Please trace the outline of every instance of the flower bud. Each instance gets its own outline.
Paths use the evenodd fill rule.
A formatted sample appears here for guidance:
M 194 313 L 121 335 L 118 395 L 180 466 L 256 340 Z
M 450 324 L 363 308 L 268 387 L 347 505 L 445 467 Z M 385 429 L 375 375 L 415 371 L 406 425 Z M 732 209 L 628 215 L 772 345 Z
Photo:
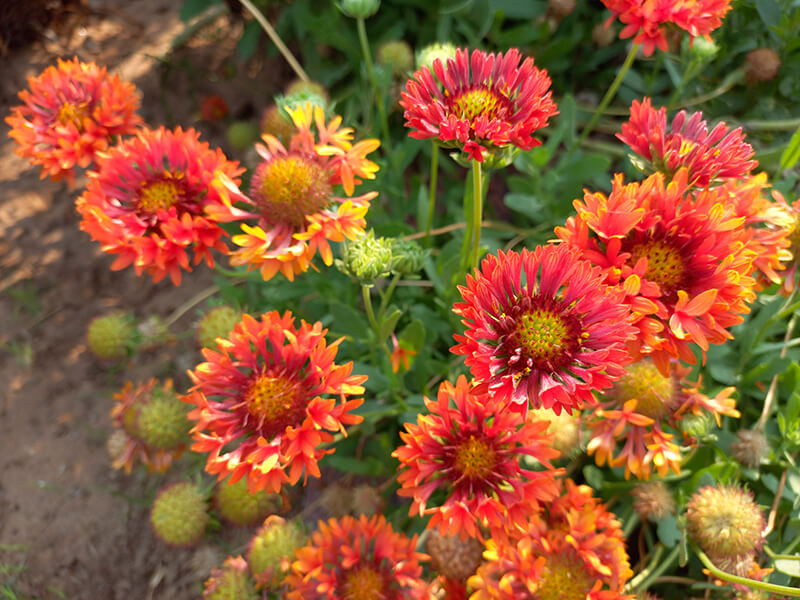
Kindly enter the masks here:
M 709 61 L 717 55 L 719 51 L 719 47 L 713 40 L 698 36 L 692 40 L 690 52 L 693 58 L 704 61 Z
M 392 40 L 383 44 L 378 48 L 376 57 L 378 64 L 383 65 L 389 68 L 394 76 L 402 76 L 412 69 L 414 62 L 414 57 L 413 52 L 409 44 L 401 40 Z
M 375 238 L 373 230 L 365 233 L 353 242 L 346 244 L 342 253 L 342 258 L 336 261 L 336 265 L 339 270 L 357 280 L 363 285 L 372 285 L 376 280 L 387 276 L 392 268 L 392 241 L 384 238 Z
M 427 46 L 418 51 L 416 59 L 417 67 L 421 68 L 424 66 L 432 70 L 434 61 L 438 58 L 445 67 L 449 58 L 455 59 L 457 47 L 451 43 L 447 42 L 444 43 L 435 43 Z
M 412 240 L 405 240 L 393 237 L 390 241 L 391 245 L 391 269 L 394 273 L 404 276 L 412 275 L 420 271 L 423 267 L 424 261 L 428 254 L 428 251 L 422 248 L 419 244 Z
M 346 15 L 353 18 L 365 19 L 372 16 L 378 11 L 380 4 L 380 0 L 342 0 L 339 6 L 340 10 Z

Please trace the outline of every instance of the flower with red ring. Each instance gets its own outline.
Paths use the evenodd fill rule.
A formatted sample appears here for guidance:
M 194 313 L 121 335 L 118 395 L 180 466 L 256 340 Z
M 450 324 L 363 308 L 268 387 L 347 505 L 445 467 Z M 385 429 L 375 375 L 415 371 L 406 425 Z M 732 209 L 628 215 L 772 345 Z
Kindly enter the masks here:
M 719 424 L 721 414 L 739 418 L 735 400 L 730 397 L 735 388 L 725 388 L 713 399 L 700 392 L 700 381 L 693 383 L 686 378 L 690 370 L 672 362 L 669 376 L 664 376 L 650 359 L 646 357 L 627 366 L 625 373 L 604 396 L 599 405 L 585 414 L 586 423 L 592 429 L 586 452 L 593 454 L 598 465 L 624 466 L 626 479 L 632 474 L 639 479 L 648 479 L 654 468 L 662 478 L 671 471 L 679 475 L 682 458 L 681 446 L 696 446 L 696 440 L 681 433 L 681 420 L 687 416 L 712 414 Z M 621 450 L 616 449 L 619 444 L 623 446 Z
M 215 94 L 206 96 L 200 106 L 200 114 L 203 120 L 210 121 L 220 121 L 228 114 L 229 110 L 226 102 L 221 96 Z
M 687 31 L 691 39 L 700 36 L 710 40 L 709 33 L 721 25 L 721 20 L 731 8 L 729 0 L 684 0 L 677 2 L 673 0 L 602 0 L 604 5 L 613 13 L 606 26 L 617 16 L 625 26 L 619 35 L 622 39 L 634 36 L 633 43 L 643 44 L 644 54 L 649 57 L 656 47 L 663 51 L 668 51 L 667 28 L 672 25 Z
M 362 179 L 373 179 L 379 167 L 365 156 L 379 147 L 379 140 L 371 139 L 351 143 L 353 132 L 352 128 L 340 128 L 341 117 L 336 117 L 326 124 L 322 107 L 307 104 L 288 111 L 296 129 L 287 148 L 274 135 L 264 134 L 262 138 L 266 145 L 256 144 L 256 150 L 263 159 L 252 178 L 248 197 L 227 177 L 222 176 L 214 184 L 225 202 L 211 213 L 222 222 L 256 218 L 256 226 L 241 224 L 242 234 L 233 237 L 233 242 L 242 248 L 232 252 L 231 264 L 260 270 L 264 280 L 269 280 L 279 271 L 289 280 L 308 269 L 312 259 L 318 251 L 328 267 L 334 262 L 330 243 L 356 239 L 366 228 L 365 216 L 377 191 L 351 197 Z M 347 198 L 335 196 L 335 188 L 340 184 Z
M 193 249 L 195 265 L 204 259 L 211 268 L 215 264 L 210 250 L 228 253 L 222 238 L 226 233 L 206 212 L 209 206 L 220 201 L 217 192 L 210 185 L 212 179 L 222 173 L 234 179 L 243 172 L 236 162 L 227 160 L 220 150 L 211 150 L 193 129 L 183 131 L 180 127 L 172 131 L 162 127 L 157 130 L 141 129 L 135 137 L 125 140 L 99 157 L 86 190 L 75 205 L 82 217 L 81 228 L 102 244 L 104 252 L 118 255 L 111 268 L 117 270 L 133 265 L 138 275 L 147 272 L 157 282 L 169 275 L 175 286 L 180 284 L 182 270 L 192 271 L 188 251 Z
M 466 355 L 465 362 L 478 382 L 476 393 L 489 392 L 516 411 L 526 412 L 530 401 L 533 408 L 551 408 L 558 414 L 595 402 L 593 392 L 610 386 L 615 379 L 623 374 L 622 366 L 629 361 L 626 343 L 636 331 L 629 323 L 630 313 L 622 294 L 603 285 L 605 276 L 600 269 L 579 258 L 577 253 L 564 245 L 549 245 L 520 253 L 512 251 L 485 258 L 473 276 L 467 276 L 467 287 L 458 286 L 464 302 L 455 304 L 453 309 L 467 328 L 464 335 L 454 335 L 458 343 L 450 352 Z
M 312 325 L 302 320 L 298 329 L 290 312 L 281 315 L 275 311 L 261 315 L 260 320 L 246 314 L 226 339 L 218 338 L 218 351 L 202 349 L 206 361 L 188 373 L 195 385 L 183 400 L 196 406 L 187 416 L 197 422 L 192 431 L 195 442 L 191 450 L 209 453 L 206 470 L 222 479 L 230 474 L 232 483 L 246 476 L 251 493 L 261 489 L 277 493 L 285 483 L 295 484 L 302 474 L 320 477 L 318 461 L 335 450 L 319 447 L 335 439 L 331 432 L 345 433 L 345 426 L 359 423 L 363 418 L 350 413 L 364 401 L 346 397 L 363 393 L 366 376 L 352 375 L 352 363 L 337 366 L 334 362 L 341 338 L 330 344 L 325 343 L 326 331 L 319 322 Z
M 718 123 L 710 132 L 701 112 L 695 112 L 688 116 L 684 109 L 675 116 L 668 132 L 665 107 L 655 110 L 648 97 L 641 102 L 634 100 L 631 107 L 629 121 L 622 125 L 622 133 L 616 136 L 626 144 L 640 157 L 649 163 L 653 170 L 661 172 L 670 178 L 682 167 L 688 168 L 689 185 L 704 188 L 719 180 L 748 177 L 751 170 L 757 166 L 752 147 L 744 141 L 745 136 L 740 127 L 731 131 L 724 122 Z
M 540 513 L 531 516 L 527 533 L 513 545 L 500 545 L 494 540 L 489 541 L 484 555 L 485 561 L 468 583 L 474 591 L 470 600 L 515 600 L 519 598 L 531 598 L 537 600 L 633 600 L 633 596 L 623 595 L 624 586 L 632 574 L 620 524 L 598 499 L 594 498 L 590 487 L 566 480 L 566 490 Z
M 37 76 L 28 79 L 28 89 L 18 93 L 23 104 L 12 108 L 12 114 L 4 120 L 12 127 L 9 134 L 19 145 L 15 152 L 42 166 L 42 178 L 49 176 L 54 180 L 67 179 L 71 188 L 74 184 L 74 166 L 87 167 L 95 160 L 97 153 L 106 149 L 112 136 L 128 134 L 140 124 L 141 118 L 136 114 L 139 104 L 135 86 L 131 83 L 120 81 L 117 75 L 112 76 L 93 63 L 84 63 L 75 58 L 70 61 L 58 60 L 58 66 L 50 66 Z
M 546 433 L 549 423 L 545 421 L 524 420 L 520 413 L 503 410 L 504 403 L 494 396 L 476 393 L 465 377 L 461 375 L 454 386 L 446 381 L 439 386 L 437 401 L 425 400 L 429 414 L 418 415 L 417 424 L 405 423 L 406 432 L 399 433 L 404 443 L 391 454 L 401 462 L 399 495 L 414 498 L 408 514 L 431 515 L 428 528 L 437 527 L 442 535 L 483 538 L 482 530 L 491 532 L 493 538 L 517 535 L 526 523 L 527 515 L 536 510 L 539 502 L 548 501 L 556 496 L 555 476 L 559 473 L 548 462 L 560 454 L 551 448 L 552 437 Z M 533 457 L 548 469 L 536 471 L 521 468 L 518 460 L 521 455 Z M 438 489 L 448 496 L 437 506 L 432 506 L 431 497 Z
M 551 83 L 546 71 L 535 68 L 533 59 L 527 56 L 520 66 L 521 53 L 513 47 L 507 53 L 488 53 L 475 49 L 470 56 L 465 48 L 457 50 L 454 58 L 448 59 L 446 63 L 439 59 L 434 60 L 432 70 L 426 66 L 415 72 L 402 93 L 400 104 L 405 110 L 406 126 L 412 130 L 408 136 L 418 139 L 434 138 L 445 147 L 461 149 L 472 159 L 482 162 L 486 155 L 509 146 L 529 150 L 542 142 L 532 137 L 535 131 L 547 125 L 549 118 L 558 113 L 549 88 Z
M 741 315 L 749 311 L 748 303 L 753 301 L 755 248 L 745 242 L 748 236 L 741 209 L 729 201 L 728 194 L 718 188 L 689 191 L 687 169 L 681 168 L 666 186 L 663 174 L 655 173 L 642 182 L 625 184 L 622 174 L 615 176 L 611 194 L 585 192 L 584 201 L 574 200 L 577 216 L 568 219 L 565 227 L 556 227 L 556 235 L 569 246 L 580 251 L 583 258 L 602 268 L 606 283 L 624 291 L 640 333 L 628 346 L 635 358 L 648 353 L 665 376 L 669 371 L 669 359 L 676 358 L 694 364 L 695 358 L 689 344 L 694 342 L 704 353 L 711 344 L 720 344 L 732 337 L 727 329 L 742 320 Z
M 409 538 L 401 533 L 396 533 L 381 514 L 368 518 L 362 514 L 358 520 L 350 516 L 318 523 L 318 529 L 312 533 L 310 543 L 296 551 L 292 572 L 285 580 L 290 589 L 287 598 L 291 600 L 405 600 L 432 600 L 433 596 L 423 579 L 420 562 L 428 559 L 427 555 L 415 551 L 417 536 Z

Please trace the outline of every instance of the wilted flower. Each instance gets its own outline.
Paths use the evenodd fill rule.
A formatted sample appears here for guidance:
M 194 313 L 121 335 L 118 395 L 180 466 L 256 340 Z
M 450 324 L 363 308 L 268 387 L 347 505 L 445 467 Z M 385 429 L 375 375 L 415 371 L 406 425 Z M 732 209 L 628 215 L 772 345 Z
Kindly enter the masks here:
M 188 251 L 193 249 L 195 265 L 203 260 L 211 267 L 215 264 L 210 250 L 228 253 L 222 238 L 226 234 L 207 213 L 208 208 L 219 201 L 217 193 L 210 185 L 213 178 L 222 174 L 234 179 L 243 171 L 236 162 L 228 161 L 219 149 L 212 151 L 206 143 L 199 141 L 199 134 L 193 130 L 166 130 L 162 127 L 157 130 L 142 129 L 135 137 L 125 140 L 98 158 L 85 193 L 77 200 L 76 207 L 82 217 L 81 228 L 102 245 L 104 252 L 118 255 L 111 268 L 117 270 L 133 265 L 137 273 L 148 272 L 157 283 L 168 274 L 175 285 L 181 284 L 181 270 L 191 271 Z
M 195 441 L 192 450 L 209 453 L 206 470 L 222 479 L 230 474 L 232 483 L 246 476 L 249 489 L 254 492 L 260 489 L 276 492 L 286 483 L 295 484 L 303 474 L 320 477 L 318 460 L 335 450 L 320 448 L 321 444 L 334 440 L 331 431 L 345 432 L 344 426 L 359 423 L 363 418 L 349 413 L 362 403 L 361 399 L 346 400 L 346 396 L 361 394 L 366 376 L 351 375 L 352 363 L 337 365 L 333 362 L 341 339 L 327 345 L 324 337 L 327 332 L 318 321 L 314 326 L 303 321 L 296 328 L 291 313 L 287 311 L 283 316 L 276 312 L 266 313 L 258 320 L 246 314 L 227 339 L 218 341 L 218 351 L 203 349 L 206 361 L 189 374 L 195 385 L 183 400 L 197 406 L 188 417 L 197 422 L 192 431 Z
M 394 532 L 383 516 L 375 516 L 369 519 L 363 515 L 357 520 L 350 516 L 318 523 L 318 529 L 312 533 L 310 544 L 297 550 L 291 573 L 286 580 L 291 590 L 287 596 L 288 600 L 348 600 L 374 598 L 384 600 L 430 599 L 425 582 L 421 579 L 422 568 L 419 562 L 429 557 L 415 551 L 417 537 L 409 538 L 402 534 Z
M 668 516 L 675 513 L 675 501 L 670 491 L 664 483 L 658 480 L 639 483 L 632 489 L 631 494 L 634 499 L 632 504 L 634 509 L 643 520 L 656 521 L 663 519 Z
M 777 75 L 781 65 L 781 61 L 778 55 L 773 49 L 764 47 L 751 50 L 747 55 L 745 61 L 745 79 L 752 84 L 763 81 L 768 81 L 774 79 Z
M 589 454 L 594 454 L 598 465 L 624 466 L 626 478 L 632 473 L 637 478 L 648 479 L 653 468 L 663 477 L 670 471 L 679 473 L 682 456 L 679 443 L 690 446 L 697 443 L 688 436 L 682 440 L 675 438 L 685 416 L 711 414 L 719 421 L 719 414 L 738 418 L 740 414 L 735 408 L 735 400 L 729 397 L 735 388 L 727 388 L 712 399 L 699 392 L 699 383 L 693 384 L 684 379 L 690 370 L 673 363 L 669 377 L 665 377 L 648 357 L 626 367 L 626 372 L 604 396 L 597 408 L 586 416 L 592 431 L 587 447 Z M 618 443 L 623 443 L 622 449 L 617 453 Z
M 71 187 L 74 183 L 74 166 L 87 167 L 95 160 L 97 153 L 106 149 L 112 137 L 131 133 L 142 120 L 136 113 L 139 103 L 135 86 L 108 74 L 105 67 L 101 68 L 92 63 L 84 63 L 75 58 L 69 62 L 58 59 L 58 66 L 50 66 L 36 77 L 27 79 L 29 88 L 18 93 L 23 104 L 12 108 L 12 114 L 5 119 L 11 128 L 9 134 L 19 145 L 15 152 L 42 166 L 42 178 L 49 176 L 54 180 L 66 178 Z
M 479 392 L 488 391 L 514 410 L 526 412 L 529 401 L 533 408 L 548 408 L 560 413 L 564 408 L 569 412 L 585 403 L 594 404 L 593 392 L 606 388 L 623 373 L 622 366 L 629 360 L 625 344 L 635 331 L 629 324 L 630 315 L 621 293 L 605 288 L 603 273 L 563 245 L 549 245 L 520 253 L 512 251 L 485 258 L 473 276 L 467 276 L 467 287 L 458 286 L 464 302 L 455 304 L 453 309 L 467 328 L 464 335 L 454 335 L 458 344 L 450 351 L 467 356 L 465 362 L 478 382 Z
M 254 584 L 250 576 L 247 563 L 242 557 L 228 557 L 222 566 L 213 570 L 208 580 L 204 583 L 203 600 L 258 600 L 259 596 L 256 591 Z
M 512 48 L 507 53 L 489 54 L 476 49 L 469 55 L 466 49 L 458 49 L 454 59 L 434 59 L 432 69 L 423 65 L 407 83 L 400 104 L 405 110 L 406 126 L 412 129 L 408 136 L 418 139 L 434 139 L 444 147 L 461 149 L 471 159 L 483 162 L 486 156 L 512 147 L 529 150 L 542 142 L 532 137 L 535 131 L 547 125 L 549 118 L 557 113 L 556 106 L 551 97 L 550 80 L 546 72 L 533 66 L 533 59 L 529 57 L 519 64 L 522 57 L 518 50 Z
M 440 386 L 437 400 L 424 400 L 429 413 L 418 415 L 417 424 L 406 423 L 400 435 L 404 443 L 391 454 L 402 463 L 398 479 L 401 485 L 397 495 L 414 498 L 408 514 L 431 515 L 428 528 L 438 528 L 442 535 L 483 538 L 481 527 L 490 530 L 492 537 L 518 533 L 531 510 L 535 510 L 539 502 L 551 500 L 557 493 L 554 478 L 557 473 L 548 462 L 559 454 L 549 446 L 551 437 L 545 434 L 548 424 L 543 421 L 524 420 L 519 413 L 503 410 L 503 399 L 475 393 L 465 376 L 460 376 L 455 386 L 445 381 Z M 549 470 L 537 471 L 521 468 L 519 456 L 529 456 L 544 464 Z M 431 499 L 437 490 L 444 494 L 444 501 Z
M 318 251 L 326 265 L 332 265 L 333 257 L 329 243 L 355 239 L 365 228 L 365 216 L 375 192 L 350 198 L 360 178 L 373 179 L 379 167 L 365 157 L 379 146 L 378 140 L 371 139 L 352 144 L 352 128 L 340 128 L 341 118 L 336 117 L 326 125 L 322 108 L 307 104 L 289 112 L 296 129 L 287 149 L 277 138 L 269 134 L 261 136 L 267 145 L 256 144 L 256 150 L 263 159 L 252 177 L 249 197 L 243 194 L 229 177 L 222 175 L 214 186 L 224 198 L 225 207 L 213 212 L 214 219 L 229 221 L 251 218 L 259 220 L 255 226 L 242 224 L 242 234 L 233 237 L 234 243 L 243 247 L 232 254 L 231 263 L 261 270 L 262 277 L 267 281 L 279 271 L 292 281 L 296 274 L 307 270 L 311 260 Z M 334 196 L 334 187 L 342 185 L 347 198 Z M 232 203 L 243 203 L 247 210 L 234 207 Z
M 616 136 L 626 144 L 640 157 L 649 163 L 648 170 L 662 172 L 668 180 L 683 166 L 688 170 L 688 185 L 704 188 L 719 180 L 746 177 L 758 163 L 753 158 L 754 152 L 751 146 L 744 141 L 745 135 L 740 127 L 732 131 L 724 122 L 717 124 L 710 133 L 701 111 L 688 115 L 684 109 L 676 114 L 668 132 L 666 118 L 666 108 L 653 109 L 649 98 L 645 98 L 643 102 L 633 101 L 630 111 L 630 120 L 622 125 L 622 133 Z

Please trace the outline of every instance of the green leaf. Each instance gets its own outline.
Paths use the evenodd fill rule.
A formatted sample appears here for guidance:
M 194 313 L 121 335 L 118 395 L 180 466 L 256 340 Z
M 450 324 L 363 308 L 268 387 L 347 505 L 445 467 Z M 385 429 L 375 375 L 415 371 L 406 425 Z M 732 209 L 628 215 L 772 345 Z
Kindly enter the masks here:
M 668 515 L 659 521 L 657 527 L 657 534 L 659 539 L 666 547 L 671 548 L 675 546 L 681 538 L 682 533 L 678 525 L 676 517 L 672 515 Z
M 359 339 L 365 338 L 365 333 L 369 328 L 363 313 L 355 309 L 353 306 L 339 302 L 333 302 L 330 306 L 330 311 L 333 317 L 332 325 L 331 329 L 336 332 Z
M 756 8 L 763 23 L 769 27 L 773 27 L 779 25 L 781 17 L 782 11 L 781 7 L 776 0 L 756 0 Z
M 510 193 L 505 195 L 504 202 L 508 208 L 519 212 L 537 222 L 541 220 L 543 209 L 542 205 L 535 196 L 528 194 Z
M 781 156 L 780 163 L 780 171 L 790 169 L 795 166 L 800 158 L 800 125 L 793 135 Z
M 426 336 L 425 326 L 422 321 L 418 319 L 413 319 L 402 331 L 398 336 L 400 343 L 404 342 L 413 349 L 418 350 L 423 346 Z
M 583 474 L 587 484 L 597 491 L 601 491 L 603 487 L 604 481 L 603 471 L 599 468 L 593 465 L 586 465 L 583 469 Z
M 796 556 L 791 558 L 776 558 L 773 562 L 775 569 L 793 577 L 800 577 L 800 556 Z
M 398 321 L 404 312 L 396 307 L 383 321 L 380 325 L 380 337 L 379 342 L 382 342 L 388 338 L 394 331 Z
M 261 31 L 259 24 L 255 21 L 250 21 L 245 26 L 236 47 L 237 54 L 244 60 L 250 59 L 255 53 L 258 47 Z
M 344 454 L 334 454 L 324 458 L 326 464 L 344 472 L 365 475 L 378 476 L 384 470 L 382 463 L 373 457 L 367 457 L 360 460 Z

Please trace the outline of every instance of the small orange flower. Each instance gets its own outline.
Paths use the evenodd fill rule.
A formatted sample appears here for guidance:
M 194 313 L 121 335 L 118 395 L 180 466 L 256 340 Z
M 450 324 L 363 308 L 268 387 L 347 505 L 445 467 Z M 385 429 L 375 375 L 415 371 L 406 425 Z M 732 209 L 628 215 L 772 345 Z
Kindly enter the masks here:
M 297 550 L 291 574 L 285 579 L 291 590 L 288 595 L 289 600 L 433 600 L 428 587 L 421 578 L 422 572 L 421 561 L 427 560 L 427 555 L 415 551 L 418 537 L 408 538 L 400 533 L 395 533 L 382 515 L 369 518 L 363 515 L 357 520 L 350 516 L 318 523 L 318 530 L 312 533 L 310 544 Z
M 128 134 L 142 121 L 136 113 L 139 103 L 135 86 L 107 73 L 105 67 L 99 68 L 93 63 L 82 63 L 75 57 L 72 61 L 58 60 L 58 66 L 50 66 L 36 77 L 28 79 L 29 90 L 23 90 L 18 94 L 23 104 L 13 108 L 11 115 L 4 120 L 12 127 L 9 134 L 19 145 L 16 152 L 42 167 L 42 178 L 49 176 L 54 180 L 66 178 L 71 188 L 74 184 L 74 166 L 87 167 L 95 160 L 97 153 L 106 149 L 112 136 Z
M 319 252 L 326 266 L 332 265 L 333 257 L 329 242 L 337 242 L 358 237 L 366 227 L 365 216 L 376 191 L 351 198 L 361 179 L 373 179 L 379 167 L 365 156 L 379 147 L 378 140 L 370 139 L 351 144 L 352 128 L 340 128 L 342 117 L 336 117 L 326 125 L 323 108 L 307 104 L 288 111 L 296 128 L 287 149 L 274 135 L 266 134 L 262 136 L 266 146 L 257 143 L 256 149 L 263 160 L 254 173 L 248 196 L 242 193 L 230 178 L 223 175 L 214 183 L 224 202 L 212 212 L 213 218 L 223 221 L 258 219 L 255 226 L 241 224 L 242 234 L 233 237 L 233 241 L 242 248 L 232 254 L 231 265 L 247 265 L 249 269 L 260 269 L 263 278 L 268 281 L 279 271 L 291 281 L 296 274 L 306 271 L 314 255 Z M 335 186 L 343 187 L 346 198 L 334 196 Z M 241 203 L 246 209 L 234 207 L 233 203 Z
M 648 479 L 654 468 L 662 478 L 670 471 L 679 474 L 682 455 L 678 441 L 687 446 L 695 445 L 696 441 L 680 434 L 680 422 L 687 414 L 700 415 L 711 413 L 718 422 L 721 414 L 739 418 L 740 414 L 735 408 L 735 400 L 729 397 L 735 388 L 726 388 L 714 398 L 709 398 L 699 391 L 699 381 L 694 385 L 685 379 L 691 369 L 681 367 L 676 363 L 672 363 L 670 376 L 665 377 L 650 359 L 645 358 L 626 367 L 626 372 L 604 396 L 605 401 L 587 415 L 587 422 L 592 429 L 591 438 L 587 446 L 588 454 L 594 454 L 598 465 L 624 466 L 626 479 L 631 474 L 640 479 Z M 622 450 L 617 453 L 617 444 L 624 442 Z
M 474 591 L 470 600 L 516 600 L 520 598 L 532 598 L 539 600 L 633 600 L 633 596 L 622 595 L 622 591 L 627 581 L 632 575 L 620 525 L 613 514 L 606 510 L 602 503 L 592 496 L 592 488 L 566 480 L 566 490 L 545 509 L 545 514 L 533 515 L 526 535 L 512 545 L 499 546 L 493 539 L 488 542 L 483 564 L 468 581 Z
M 409 370 L 411 362 L 418 351 L 411 349 L 403 348 L 401 344 L 394 333 L 391 335 L 393 347 L 390 359 L 392 371 L 396 374 L 400 369 L 400 364 L 402 363 L 404 371 Z
M 156 283 L 168 275 L 176 286 L 180 284 L 182 270 L 192 271 L 188 251 L 194 251 L 194 265 L 204 260 L 212 268 L 214 264 L 212 249 L 226 254 L 228 250 L 221 238 L 227 234 L 206 212 L 211 205 L 219 202 L 216 192 L 209 186 L 213 177 L 222 174 L 235 178 L 243 172 L 236 162 L 228 161 L 219 149 L 211 150 L 208 144 L 199 140 L 199 133 L 191 129 L 184 131 L 179 127 L 172 131 L 162 127 L 157 130 L 143 129 L 134 137 L 125 140 L 99 157 L 86 190 L 75 205 L 82 217 L 81 228 L 102 245 L 104 252 L 118 255 L 111 268 L 118 271 L 132 264 L 138 274 L 149 273 Z
M 404 444 L 391 454 L 401 462 L 399 495 L 414 498 L 408 514 L 431 515 L 428 528 L 438 527 L 442 535 L 482 538 L 481 528 L 486 528 L 494 538 L 517 534 L 526 521 L 527 515 L 538 506 L 538 502 L 552 499 L 556 493 L 554 478 L 557 473 L 548 462 L 559 454 L 550 447 L 551 437 L 545 433 L 549 425 L 546 421 L 525 421 L 520 413 L 503 410 L 503 402 L 494 396 L 476 394 L 465 377 L 461 375 L 454 386 L 448 382 L 441 383 L 436 401 L 424 400 L 430 414 L 417 416 L 417 424 L 405 423 L 406 432 L 399 433 Z M 548 470 L 534 471 L 520 467 L 519 460 L 520 455 L 536 458 Z M 431 500 L 438 489 L 446 496 L 444 500 Z
M 195 442 L 191 450 L 209 453 L 206 470 L 222 479 L 231 474 L 231 484 L 245 476 L 252 492 L 262 489 L 278 493 L 282 485 L 296 483 L 302 475 L 320 477 L 318 461 L 335 449 L 323 449 L 319 445 L 333 441 L 331 431 L 345 433 L 345 426 L 360 423 L 361 417 L 350 413 L 364 401 L 345 397 L 363 393 L 366 376 L 351 375 L 352 363 L 337 366 L 334 361 L 341 339 L 326 345 L 325 330 L 319 322 L 312 325 L 303 321 L 297 329 L 290 311 L 281 316 L 274 311 L 262 315 L 259 321 L 246 313 L 227 338 L 217 340 L 219 351 L 202 349 L 206 361 L 188 373 L 195 385 L 183 400 L 196 406 L 188 415 L 196 424 L 192 430 Z

